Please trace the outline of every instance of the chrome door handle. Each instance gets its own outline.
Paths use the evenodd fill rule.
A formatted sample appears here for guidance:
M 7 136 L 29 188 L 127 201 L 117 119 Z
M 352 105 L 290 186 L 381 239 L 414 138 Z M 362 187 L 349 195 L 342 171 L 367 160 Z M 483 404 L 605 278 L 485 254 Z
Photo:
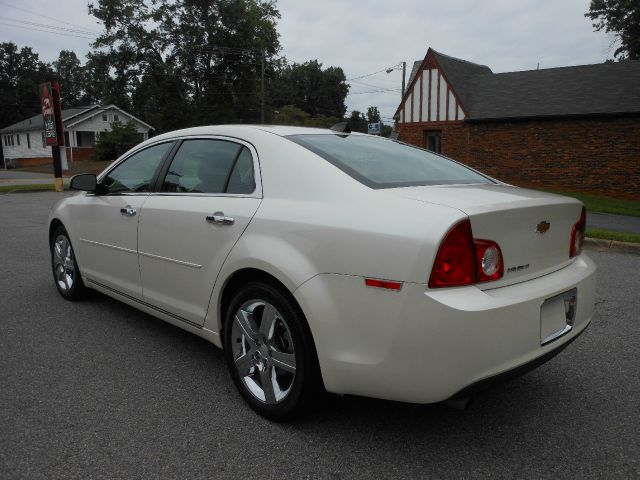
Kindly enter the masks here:
M 213 223 L 221 225 L 234 225 L 234 218 L 225 216 L 223 212 L 218 211 L 213 214 L 206 217 L 206 222 Z
M 128 216 L 134 216 L 136 213 L 136 209 L 132 208 L 132 207 L 128 205 L 125 207 L 120 209 L 120 213 L 123 215 Z

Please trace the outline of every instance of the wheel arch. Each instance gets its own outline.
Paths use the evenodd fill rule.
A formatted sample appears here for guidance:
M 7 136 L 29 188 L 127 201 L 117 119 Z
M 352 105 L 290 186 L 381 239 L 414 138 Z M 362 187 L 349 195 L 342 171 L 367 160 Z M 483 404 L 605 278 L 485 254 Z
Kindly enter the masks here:
M 291 291 L 285 284 L 285 283 L 272 273 L 266 271 L 266 270 L 254 267 L 245 267 L 237 270 L 227 276 L 221 288 L 216 305 L 217 309 L 217 316 L 218 330 L 222 337 L 223 333 L 224 317 L 229 304 L 234 294 L 241 286 L 253 281 L 261 281 L 273 286 L 282 292 L 304 316 L 304 312 Z
M 49 245 L 51 244 L 53 235 L 56 229 L 61 226 L 66 229 L 64 225 L 60 219 L 56 217 L 54 217 L 50 222 L 48 235 Z

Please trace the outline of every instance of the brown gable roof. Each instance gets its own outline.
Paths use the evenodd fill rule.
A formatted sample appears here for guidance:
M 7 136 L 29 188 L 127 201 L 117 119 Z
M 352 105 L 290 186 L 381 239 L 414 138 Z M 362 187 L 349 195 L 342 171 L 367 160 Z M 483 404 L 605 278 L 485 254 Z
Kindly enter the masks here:
M 430 49 L 419 67 L 423 69 L 430 52 L 465 110 L 467 120 L 487 120 L 613 114 L 627 114 L 640 113 L 640 60 L 503 73 L 493 73 L 489 67 L 448 56 Z M 402 107 L 418 70 L 414 68 L 408 88 L 398 110 Z

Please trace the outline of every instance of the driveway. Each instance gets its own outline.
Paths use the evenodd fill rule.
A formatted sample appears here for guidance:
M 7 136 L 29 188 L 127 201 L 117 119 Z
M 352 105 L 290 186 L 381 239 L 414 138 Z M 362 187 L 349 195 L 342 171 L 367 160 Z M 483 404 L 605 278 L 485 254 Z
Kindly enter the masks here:
M 439 405 L 425 406 L 329 395 L 320 411 L 296 423 L 279 425 L 257 416 L 243 403 L 227 372 L 222 352 L 199 338 L 102 295 L 94 294 L 89 300 L 74 303 L 63 300 L 55 290 L 49 267 L 45 220 L 52 203 L 63 195 L 54 193 L 0 195 L 2 313 L 0 321 L 0 479 L 107 478 L 292 478 L 370 479 L 463 478 L 640 478 L 640 383 L 639 366 L 640 256 L 590 252 L 599 266 L 596 315 L 589 329 L 556 358 L 529 374 L 479 395 L 466 412 Z

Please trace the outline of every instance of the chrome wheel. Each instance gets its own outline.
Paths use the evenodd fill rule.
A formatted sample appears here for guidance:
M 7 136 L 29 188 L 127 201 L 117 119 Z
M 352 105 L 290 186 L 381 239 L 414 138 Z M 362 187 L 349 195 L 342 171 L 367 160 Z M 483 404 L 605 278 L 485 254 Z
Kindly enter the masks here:
M 237 310 L 233 321 L 231 334 L 233 361 L 240 378 L 251 394 L 265 404 L 277 404 L 283 401 L 291 391 L 296 376 L 296 358 L 291 332 L 284 318 L 273 305 L 263 300 L 248 300 Z
M 53 252 L 54 274 L 57 285 L 60 290 L 64 292 L 70 291 L 74 287 L 76 273 L 73 252 L 71 245 L 68 239 L 65 235 L 61 234 L 56 237 L 53 246 Z

